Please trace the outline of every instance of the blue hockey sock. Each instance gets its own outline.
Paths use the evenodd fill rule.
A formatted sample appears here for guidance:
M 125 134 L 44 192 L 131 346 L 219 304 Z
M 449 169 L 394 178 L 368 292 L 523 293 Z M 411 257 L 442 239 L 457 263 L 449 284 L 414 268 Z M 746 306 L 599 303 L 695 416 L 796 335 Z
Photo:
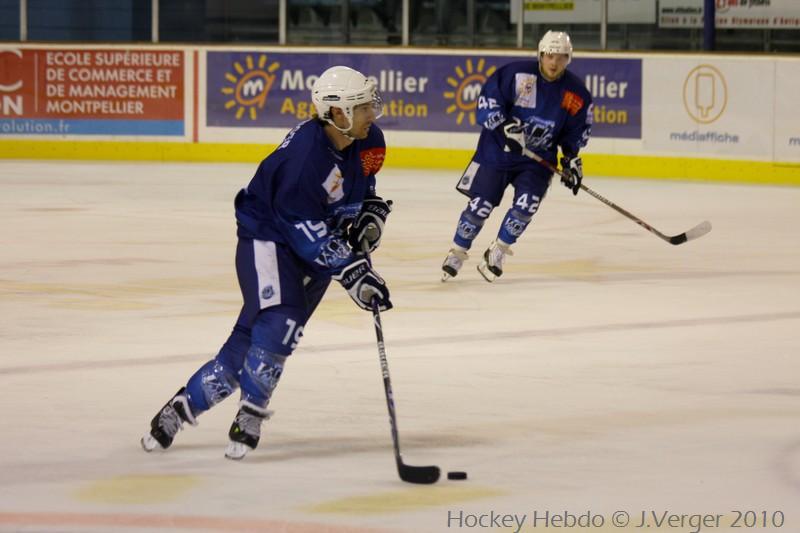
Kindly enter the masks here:
M 189 404 L 193 415 L 197 416 L 229 396 L 238 388 L 238 379 L 235 371 L 216 357 L 206 363 L 189 379 L 186 388 Z
M 457 245 L 467 250 L 471 248 L 473 240 L 477 237 L 486 219 L 477 217 L 467 209 L 460 216 L 453 242 Z
M 525 230 L 532 219 L 532 215 L 527 214 L 512 208 L 507 212 L 500 229 L 498 233 L 498 239 L 509 245 L 515 243 Z
M 189 379 L 186 388 L 190 408 L 195 416 L 207 410 L 227 397 L 238 388 L 238 375 L 242 367 L 244 359 L 251 342 L 250 337 L 250 329 L 237 324 L 215 358 L 205 364 Z
M 272 394 L 282 374 L 286 356 L 271 352 L 253 344 L 247 354 L 240 378 L 242 391 L 241 400 L 261 409 L 266 409 Z

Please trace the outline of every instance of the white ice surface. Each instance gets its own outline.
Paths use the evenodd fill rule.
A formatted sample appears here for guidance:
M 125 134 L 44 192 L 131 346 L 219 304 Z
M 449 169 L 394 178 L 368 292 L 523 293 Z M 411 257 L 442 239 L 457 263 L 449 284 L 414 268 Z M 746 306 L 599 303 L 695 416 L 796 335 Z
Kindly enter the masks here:
M 753 531 L 730 527 L 736 510 L 786 514 L 782 532 L 800 532 L 800 189 L 586 178 L 586 184 L 667 234 L 677 234 L 708 218 L 715 228 L 708 235 L 680 246 L 670 246 L 587 195 L 574 196 L 555 183 L 499 281 L 488 285 L 475 270 L 479 255 L 494 236 L 510 198 L 492 215 L 460 276 L 442 285 L 439 271 L 465 198 L 454 190 L 455 172 L 384 170 L 379 191 L 396 203 L 374 263 L 391 288 L 395 309 L 382 316 L 406 462 L 469 472 L 469 480 L 419 487 L 399 482 L 393 462 L 387 414 L 370 315 L 356 308 L 339 286 L 332 286 L 291 359 L 271 405 L 277 413 L 265 428 L 261 447 L 239 464 L 222 458 L 236 401 L 229 400 L 200 418 L 200 425 L 181 433 L 167 453 L 145 454 L 137 444 L 151 417 L 201 363 L 213 356 L 230 331 L 241 303 L 232 262 L 235 244 L 232 198 L 251 176 L 255 165 L 52 163 L 3 161 L 0 172 L 0 531 L 135 531 L 404 532 L 512 531 L 516 528 L 461 527 L 447 515 L 525 514 L 525 532 L 554 531 L 532 522 L 532 513 L 601 514 L 606 524 L 590 531 L 635 531 L 642 511 L 722 514 L 719 527 L 702 531 Z M 611 514 L 620 509 L 632 515 L 631 528 L 613 528 Z M 693 531 L 650 524 L 652 533 Z

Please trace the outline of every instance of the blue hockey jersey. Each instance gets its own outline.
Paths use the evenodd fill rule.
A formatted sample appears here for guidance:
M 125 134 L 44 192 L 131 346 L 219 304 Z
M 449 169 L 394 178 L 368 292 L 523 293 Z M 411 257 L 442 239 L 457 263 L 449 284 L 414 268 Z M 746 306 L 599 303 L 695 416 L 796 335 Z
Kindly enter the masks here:
M 288 245 L 313 273 L 328 276 L 336 274 L 353 261 L 355 256 L 346 239 L 347 228 L 360 211 L 365 197 L 375 196 L 375 175 L 381 168 L 385 155 L 385 143 L 382 131 L 373 123 L 366 139 L 356 140 L 343 150 L 338 152 L 327 136 L 322 121 L 313 119 L 300 124 L 288 134 L 280 146 L 261 163 L 251 181 L 237 196 L 235 202 L 238 233 L 240 237 L 271 241 Z
M 474 159 L 480 163 L 488 163 L 501 168 L 510 168 L 522 164 L 531 164 L 532 160 L 520 154 L 511 154 L 504 151 L 505 139 L 501 124 L 515 117 L 520 119 L 525 127 L 527 148 L 553 163 L 557 161 L 557 150 L 559 145 L 565 155 L 574 156 L 587 144 L 590 135 L 593 116 L 591 95 L 579 78 L 567 70 L 555 81 L 549 82 L 540 74 L 538 61 L 531 60 L 513 62 L 505 65 L 492 74 L 482 88 L 477 107 L 477 120 L 483 126 Z

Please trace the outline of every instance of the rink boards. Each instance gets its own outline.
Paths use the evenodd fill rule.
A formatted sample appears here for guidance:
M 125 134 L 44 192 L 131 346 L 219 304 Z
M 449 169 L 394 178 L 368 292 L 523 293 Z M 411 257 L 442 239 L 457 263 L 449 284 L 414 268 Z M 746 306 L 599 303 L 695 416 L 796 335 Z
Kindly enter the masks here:
M 374 78 L 384 98 L 384 116 L 379 120 L 389 146 L 387 166 L 464 169 L 481 129 L 475 119 L 477 97 L 487 77 L 506 62 L 530 57 L 529 53 L 481 50 L 327 48 L 321 51 L 287 47 L 172 47 L 57 45 L 0 46 L 0 158 L 203 161 L 257 161 L 274 148 L 293 125 L 312 116 L 309 89 L 320 72 L 334 64 L 348 64 Z M 794 57 L 681 54 L 578 53 L 570 67 L 586 84 L 593 96 L 593 135 L 585 154 L 586 171 L 598 175 L 800 184 L 800 107 L 794 105 L 793 87 L 800 85 L 800 60 Z

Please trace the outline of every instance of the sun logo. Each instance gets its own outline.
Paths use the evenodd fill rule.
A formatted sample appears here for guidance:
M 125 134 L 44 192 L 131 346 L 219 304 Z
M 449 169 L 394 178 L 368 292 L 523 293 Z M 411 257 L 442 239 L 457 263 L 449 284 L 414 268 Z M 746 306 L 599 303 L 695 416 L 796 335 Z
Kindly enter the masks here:
M 451 86 L 453 90 L 444 92 L 444 98 L 454 101 L 445 109 L 447 114 L 457 113 L 456 122 L 459 126 L 464 122 L 464 118 L 468 117 L 470 125 L 476 125 L 476 116 L 475 111 L 481 89 L 487 78 L 493 74 L 497 67 L 492 66 L 484 71 L 485 59 L 480 59 L 474 67 L 471 59 L 467 59 L 464 68 L 460 66 L 455 66 L 456 77 L 449 76 L 446 83 Z
M 280 66 L 278 62 L 273 62 L 265 69 L 268 60 L 266 54 L 258 56 L 257 65 L 252 55 L 245 56 L 244 67 L 238 60 L 232 64 L 236 74 L 227 71 L 224 78 L 233 85 L 221 88 L 222 93 L 232 98 L 224 103 L 225 110 L 237 107 L 235 117 L 238 121 L 248 112 L 250 120 L 255 121 L 257 117 L 258 109 L 263 109 L 269 92 L 276 78 L 274 73 Z

